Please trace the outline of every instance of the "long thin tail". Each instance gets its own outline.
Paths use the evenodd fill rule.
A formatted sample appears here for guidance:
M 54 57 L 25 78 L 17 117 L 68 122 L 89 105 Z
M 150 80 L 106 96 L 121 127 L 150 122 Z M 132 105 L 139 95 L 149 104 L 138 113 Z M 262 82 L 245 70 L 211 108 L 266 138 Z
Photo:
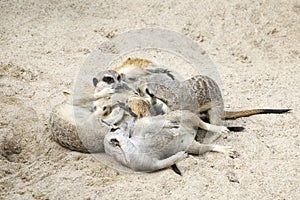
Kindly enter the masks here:
M 225 110 L 223 119 L 234 119 L 242 117 L 246 117 L 258 114 L 278 114 L 287 112 L 291 110 L 292 109 L 251 109 L 253 110 L 236 111 L 226 111 Z
M 178 168 L 176 164 L 173 164 L 171 167 L 174 172 L 179 175 L 182 176 L 182 174 L 179 168 Z

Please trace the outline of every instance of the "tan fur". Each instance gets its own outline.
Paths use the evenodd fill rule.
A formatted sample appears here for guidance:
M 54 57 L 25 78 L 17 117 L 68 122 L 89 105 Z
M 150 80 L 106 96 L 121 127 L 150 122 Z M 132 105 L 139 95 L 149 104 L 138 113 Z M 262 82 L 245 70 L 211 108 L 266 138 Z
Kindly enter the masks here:
M 150 106 L 149 102 L 147 102 L 144 98 L 137 96 L 132 96 L 128 101 L 128 107 L 139 117 L 151 116 L 150 115 Z
M 53 108 L 50 117 L 50 126 L 52 139 L 57 142 L 62 146 L 72 150 L 83 152 L 104 152 L 103 140 L 105 135 L 109 129 L 100 123 L 97 113 L 91 111 L 83 107 L 71 105 L 65 102 L 60 104 Z
M 129 66 L 134 66 L 139 68 L 143 68 L 147 67 L 152 64 L 152 62 L 148 60 L 144 59 L 136 58 L 129 58 L 120 66 L 115 68 L 114 70 L 118 72 L 119 73 L 121 72 L 123 68 L 125 68 Z

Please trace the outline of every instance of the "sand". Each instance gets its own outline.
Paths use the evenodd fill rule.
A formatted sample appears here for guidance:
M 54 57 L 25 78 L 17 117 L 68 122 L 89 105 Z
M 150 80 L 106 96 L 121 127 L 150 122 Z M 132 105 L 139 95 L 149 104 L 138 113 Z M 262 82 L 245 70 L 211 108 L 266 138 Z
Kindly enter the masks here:
M 299 113 L 300 47 L 300 1 L 292 0 L 251 1 L 247 0 L 223 1 L 219 0 L 187 1 L 91 1 L 29 1 L 1 0 L 0 5 L 0 86 L 1 112 L 0 127 L 0 199 L 167 199 L 300 199 L 300 162 Z M 64 100 L 62 90 L 72 91 L 81 68 L 89 57 L 103 42 L 112 40 L 117 36 L 133 28 L 160 28 L 180 33 L 194 40 L 215 65 L 223 85 L 223 95 L 227 111 L 254 108 L 292 108 L 292 112 L 280 115 L 259 115 L 227 122 L 231 125 L 240 125 L 246 128 L 244 132 L 227 134 L 218 141 L 219 144 L 232 146 L 240 155 L 235 159 L 216 153 L 209 153 L 202 156 L 191 156 L 177 164 L 184 175 L 179 176 L 169 169 L 153 173 L 129 173 L 107 165 L 110 158 L 75 152 L 63 148 L 51 140 L 48 121 L 52 107 Z M 166 59 L 155 57 L 156 61 L 168 64 L 180 65 L 180 60 Z M 146 50 L 143 55 L 147 56 Z

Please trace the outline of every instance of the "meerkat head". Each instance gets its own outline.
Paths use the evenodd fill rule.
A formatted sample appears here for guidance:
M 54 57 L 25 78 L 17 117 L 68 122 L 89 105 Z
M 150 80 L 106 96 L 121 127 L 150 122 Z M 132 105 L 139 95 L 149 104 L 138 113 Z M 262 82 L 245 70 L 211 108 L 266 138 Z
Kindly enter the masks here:
M 108 70 L 100 72 L 96 77 L 93 78 L 93 84 L 95 88 L 94 95 L 95 99 L 109 96 L 114 93 L 119 92 L 123 89 L 137 93 L 136 92 L 136 91 L 131 88 L 123 81 L 122 74 L 120 74 L 117 72 L 113 70 Z
M 105 136 L 104 140 L 104 144 L 105 152 L 116 160 L 120 162 L 125 165 L 129 164 L 128 163 L 125 152 L 127 142 L 129 141 L 129 137 L 125 136 L 128 135 L 121 129 L 114 129 Z
M 112 110 L 111 104 L 110 103 L 108 98 L 106 101 L 96 100 L 98 101 L 93 101 L 93 106 L 92 111 L 96 113 L 97 116 L 104 117 L 110 114 Z
M 93 84 L 95 87 L 102 86 L 108 86 L 115 87 L 119 85 L 122 81 L 121 75 L 115 71 L 113 70 L 107 70 L 100 72 L 97 76 L 93 78 Z

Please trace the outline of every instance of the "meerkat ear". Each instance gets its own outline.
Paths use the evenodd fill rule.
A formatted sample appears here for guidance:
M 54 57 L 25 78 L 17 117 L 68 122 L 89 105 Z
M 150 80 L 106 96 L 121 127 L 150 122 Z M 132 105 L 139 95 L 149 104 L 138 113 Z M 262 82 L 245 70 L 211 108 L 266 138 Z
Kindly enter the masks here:
M 127 76 L 123 73 L 120 74 L 122 80 L 124 81 L 126 77 Z
M 93 78 L 93 83 L 94 87 L 96 87 L 98 83 L 98 79 L 97 78 Z
M 112 138 L 111 140 L 110 138 L 110 144 L 114 147 L 120 147 L 120 143 L 119 142 L 116 138 Z

